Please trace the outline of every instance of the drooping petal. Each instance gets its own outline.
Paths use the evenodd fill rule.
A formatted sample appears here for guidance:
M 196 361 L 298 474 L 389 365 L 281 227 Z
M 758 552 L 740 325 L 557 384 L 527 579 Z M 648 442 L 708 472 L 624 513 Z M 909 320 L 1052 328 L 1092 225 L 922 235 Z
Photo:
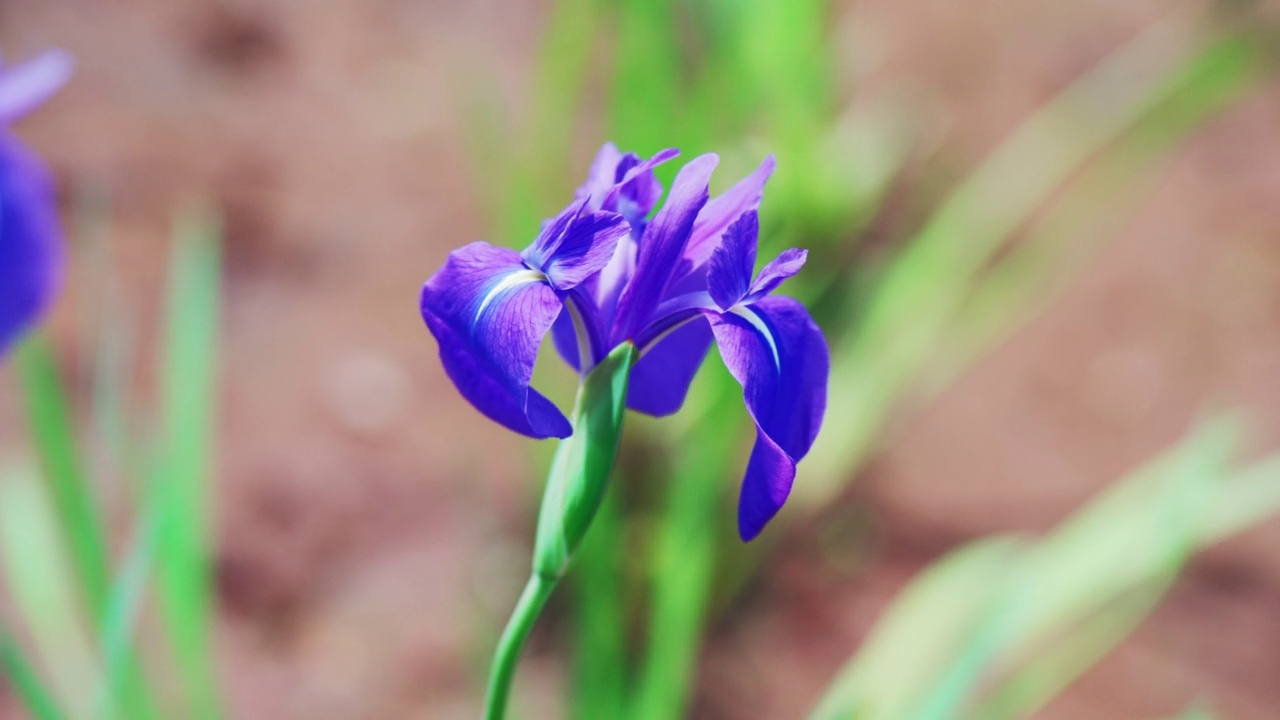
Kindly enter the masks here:
M 7 124 L 27 113 L 48 99 L 70 78 L 73 62 L 70 55 L 62 51 L 50 51 L 22 64 L 0 72 L 0 124 Z
M 758 214 L 753 210 L 745 213 L 724 232 L 723 238 L 708 261 L 707 276 L 707 290 L 721 310 L 728 310 L 746 296 L 750 288 L 756 259 L 758 232 Z
M 796 463 L 809 451 L 820 427 L 825 410 L 830 357 L 823 334 L 800 303 L 792 298 L 768 297 L 728 313 L 707 312 L 720 352 L 729 370 L 744 388 L 744 400 L 757 428 L 757 440 L 746 469 L 739 504 L 739 533 L 745 542 L 755 537 L 783 505 L 794 482 Z
M 425 322 L 438 341 L 443 365 L 457 388 L 479 411 L 510 429 L 534 438 L 567 437 L 573 430 L 561 410 L 530 386 L 539 346 L 563 308 L 561 300 L 540 273 L 527 269 L 516 252 L 477 241 L 451 253 L 443 268 L 426 283 L 421 294 L 421 311 Z
M 533 244 L 522 253 L 521 257 L 529 267 L 538 269 L 546 275 L 552 286 L 559 290 L 572 289 L 603 268 L 612 256 L 619 240 L 628 233 L 628 225 L 622 216 L 611 212 L 589 212 L 585 210 L 586 202 L 584 198 L 575 202 L 546 224 Z
M 793 248 L 784 251 L 776 258 L 764 267 L 751 285 L 749 296 L 755 299 L 766 296 L 779 286 L 787 279 L 797 274 L 803 267 L 807 259 L 807 250 Z
M 37 158 L 12 138 L 0 131 L 0 357 L 4 354 L 19 337 L 40 319 L 61 286 L 63 274 L 63 246 L 57 218 L 53 184 L 47 172 Z
M 695 220 L 707 201 L 710 176 L 718 162 L 718 155 L 708 154 L 696 158 L 683 167 L 676 177 L 665 204 L 648 227 L 638 249 L 635 272 L 621 294 L 614 322 L 612 339 L 615 344 L 630 337 L 643 328 L 660 302 L 682 256 Z
M 684 253 L 686 269 L 698 267 L 709 259 L 725 230 L 745 212 L 757 209 L 763 196 L 764 187 L 776 167 L 776 158 L 770 154 L 755 170 L 723 193 L 708 202 L 698 217 Z
M 632 372 L 628 397 L 628 407 L 633 410 L 655 416 L 665 416 L 676 412 L 683 404 L 693 379 L 709 349 L 712 339 L 710 327 L 705 318 L 697 317 L 666 336 L 646 351 Z

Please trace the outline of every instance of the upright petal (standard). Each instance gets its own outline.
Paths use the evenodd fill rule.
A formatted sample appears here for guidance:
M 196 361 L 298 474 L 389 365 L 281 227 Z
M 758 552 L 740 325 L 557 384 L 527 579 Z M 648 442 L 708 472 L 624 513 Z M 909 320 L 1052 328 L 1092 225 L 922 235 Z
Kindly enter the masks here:
M 718 155 L 708 154 L 696 158 L 683 167 L 677 175 L 665 204 L 647 228 L 640 244 L 634 273 L 622 292 L 613 324 L 612 340 L 615 344 L 627 339 L 643 329 L 662 300 L 676 270 L 697 217 L 709 198 L 708 188 L 711 175 L 718 163 Z

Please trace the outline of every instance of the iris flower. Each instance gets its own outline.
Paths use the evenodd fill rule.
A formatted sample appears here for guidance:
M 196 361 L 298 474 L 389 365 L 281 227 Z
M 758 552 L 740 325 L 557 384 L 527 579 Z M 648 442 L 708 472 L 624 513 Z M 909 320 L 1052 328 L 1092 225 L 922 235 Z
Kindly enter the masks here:
M 550 332 L 563 359 L 584 375 L 621 343 L 632 342 L 641 353 L 631 375 L 627 401 L 630 409 L 657 416 L 673 414 L 683 403 L 693 377 L 714 340 L 729 371 L 743 387 L 746 406 L 757 427 L 757 439 L 747 465 L 739 503 L 739 533 L 745 541 L 755 537 L 784 504 L 794 480 L 797 462 L 808 452 L 818 432 L 825 409 L 829 358 L 824 336 L 800 302 L 771 293 L 804 266 L 805 250 L 788 250 L 755 274 L 759 204 L 775 163 L 770 155 L 755 171 L 712 200 L 707 189 L 719 157 L 710 153 L 691 160 L 678 172 L 665 202 L 653 169 L 679 155 L 668 149 L 646 160 L 608 144 L 601 149 L 573 203 L 544 225 L 534 242 L 521 253 L 477 241 L 451 253 L 443 267 L 424 286 L 421 297 L 422 318 L 439 343 L 442 364 L 461 394 L 485 415 L 512 430 L 533 438 L 568 437 L 573 427 L 559 408 L 530 385 L 539 346 Z
M 63 84 L 69 75 L 71 63 L 64 53 L 52 52 L 10 69 L 0 68 L 0 355 L 4 354 L 18 337 L 38 321 L 60 286 L 62 277 L 62 244 L 57 219 L 53 185 L 44 164 L 8 131 L 10 123 L 37 107 Z

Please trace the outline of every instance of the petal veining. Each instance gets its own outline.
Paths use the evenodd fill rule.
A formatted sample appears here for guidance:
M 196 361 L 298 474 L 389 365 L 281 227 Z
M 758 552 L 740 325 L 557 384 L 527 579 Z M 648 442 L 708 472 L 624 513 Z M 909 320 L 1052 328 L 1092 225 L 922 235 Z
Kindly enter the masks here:
M 798 300 L 782 297 L 767 297 L 749 306 L 739 306 L 729 313 L 706 312 L 725 364 L 743 387 L 745 404 L 757 428 L 757 440 L 745 472 L 739 504 L 739 530 L 744 541 L 754 538 L 785 503 L 794 480 L 797 462 L 809 452 L 825 414 L 829 359 L 823 334 Z
M 452 252 L 442 268 L 423 287 L 421 298 L 422 318 L 438 341 L 442 363 L 460 393 L 486 416 L 515 431 L 535 438 L 568 436 L 573 429 L 558 408 L 530 386 L 540 344 L 564 307 L 558 293 L 546 282 L 537 280 L 513 250 L 476 242 Z
M 718 162 L 718 155 L 708 154 L 696 158 L 683 167 L 677 176 L 665 204 L 647 228 L 640 244 L 634 273 L 622 291 L 613 325 L 613 343 L 621 342 L 643 329 L 662 300 L 682 255 L 697 215 L 707 201 L 710 176 Z

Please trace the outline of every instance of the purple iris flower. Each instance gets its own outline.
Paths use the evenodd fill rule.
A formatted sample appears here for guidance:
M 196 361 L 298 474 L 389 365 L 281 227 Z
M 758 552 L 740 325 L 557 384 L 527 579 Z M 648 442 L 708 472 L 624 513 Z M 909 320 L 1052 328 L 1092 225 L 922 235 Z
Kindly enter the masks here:
M 69 77 L 71 65 L 69 57 L 61 52 L 52 52 L 10 69 L 0 68 L 0 355 L 4 354 L 18 337 L 38 321 L 61 285 L 63 254 L 52 182 L 43 164 L 8 131 L 9 124 L 36 107 L 56 91 Z
M 829 358 L 824 336 L 800 302 L 770 293 L 804 265 L 805 251 L 789 249 L 755 275 L 759 202 L 775 163 L 772 157 L 724 193 L 711 200 L 707 187 L 719 158 L 711 153 L 695 158 L 679 171 L 664 204 L 654 168 L 679 154 L 669 149 L 646 160 L 608 144 L 602 148 L 573 204 L 545 224 L 533 244 L 520 253 L 478 241 L 455 251 L 422 290 L 421 309 L 425 322 L 438 341 L 443 365 L 460 392 L 482 413 L 511 429 L 534 438 L 567 437 L 573 428 L 560 409 L 529 385 L 539 347 L 549 331 L 564 360 L 584 375 L 618 345 L 632 341 L 641 353 L 629 380 L 628 407 L 652 415 L 672 414 L 682 405 L 695 373 L 714 340 L 730 372 L 743 385 L 745 402 L 757 428 L 757 440 L 748 463 L 739 506 L 739 532 L 745 541 L 754 538 L 787 500 L 799 460 L 808 452 L 819 430 L 825 409 Z

